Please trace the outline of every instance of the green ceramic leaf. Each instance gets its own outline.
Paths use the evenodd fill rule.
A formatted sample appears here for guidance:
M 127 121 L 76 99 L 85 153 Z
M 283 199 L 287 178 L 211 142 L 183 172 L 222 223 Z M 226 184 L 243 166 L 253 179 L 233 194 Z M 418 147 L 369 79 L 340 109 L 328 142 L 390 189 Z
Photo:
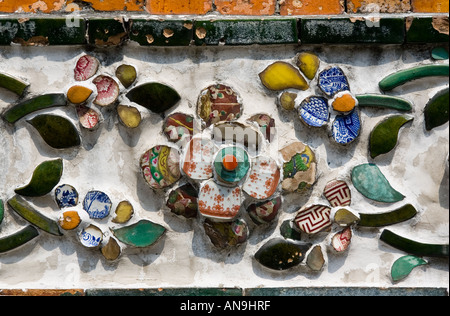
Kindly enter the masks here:
M 393 89 L 410 81 L 425 77 L 438 76 L 449 76 L 449 65 L 436 65 L 426 65 L 418 66 L 396 72 L 387 76 L 379 82 L 379 88 L 383 91 L 388 91 Z
M 45 161 L 37 166 L 33 173 L 32 177 L 30 181 L 26 186 L 16 189 L 15 193 L 25 196 L 42 196 L 50 192 L 59 182 L 61 178 L 63 170 L 63 163 L 62 159 L 58 159 L 54 160 Z
M 393 188 L 377 166 L 369 163 L 370 164 L 362 164 L 357 166 L 353 168 L 351 176 L 353 184 L 358 191 L 362 194 L 368 198 L 376 201 L 390 203 L 397 202 L 403 200 L 405 196 L 400 193 Z
M 419 256 L 438 257 L 449 257 L 449 244 L 429 244 L 416 241 L 398 235 L 387 229 L 384 229 L 380 237 L 380 240 L 395 248 L 403 251 L 410 254 Z
M 405 221 L 410 219 L 414 217 L 417 213 L 416 209 L 411 204 L 407 204 L 395 210 L 389 212 L 378 214 L 364 214 L 360 213 L 360 220 L 358 224 L 360 226 L 373 227 L 377 227 L 391 225 Z
M 21 246 L 25 244 L 33 239 L 39 235 L 38 231 L 34 226 L 28 225 L 22 229 L 12 234 L 2 238 L 0 238 L 0 253 L 3 253 L 12 250 Z
M 390 151 L 397 145 L 399 131 L 402 126 L 408 122 L 413 120 L 413 116 L 401 115 L 395 115 L 385 119 L 381 122 L 376 125 L 372 131 L 369 138 L 369 146 L 370 156 L 374 158 L 382 154 L 388 153 Z
M 2 199 L 0 199 L 0 224 L 2 223 L 4 216 L 4 203 Z
M 35 117 L 27 122 L 31 124 L 36 129 L 47 144 L 52 147 L 58 149 L 71 148 L 69 147 L 79 146 L 81 142 L 80 137 L 77 130 L 73 124 L 67 119 L 63 117 L 54 115 L 47 114 L 43 114 Z
M 52 107 L 61 106 L 67 105 L 66 96 L 62 93 L 58 93 L 54 94 L 47 94 L 38 96 L 21 102 L 15 105 L 4 113 L 3 116 L 6 121 L 10 123 L 14 123 L 23 117 L 27 115 L 36 111 Z
M 2 87 L 6 89 L 15 93 L 20 96 L 24 93 L 25 89 L 29 86 L 29 84 L 19 79 L 4 73 L 0 73 L 0 87 Z
M 8 200 L 8 204 L 15 212 L 21 216 L 26 220 L 32 224 L 52 235 L 61 236 L 62 234 L 57 223 L 53 220 L 47 217 L 36 210 L 26 201 L 20 196 L 16 195 L 14 197 Z
M 140 220 L 140 221 L 132 225 L 112 230 L 115 237 L 120 241 L 126 244 L 136 247 L 145 247 L 150 246 L 157 242 L 164 234 L 167 229 L 160 225 L 147 220 Z
M 358 101 L 358 105 L 361 107 L 369 107 L 386 108 L 395 109 L 401 111 L 410 111 L 412 108 L 412 103 L 409 101 L 399 97 L 393 96 L 373 94 L 365 94 L 363 95 L 357 95 L 356 97 Z
M 149 110 L 156 113 L 160 113 L 164 112 L 176 104 L 181 98 L 177 91 L 170 87 L 166 85 L 155 82 L 150 83 L 146 83 L 135 87 L 128 92 L 126 96 L 129 100 L 147 108 Z
M 437 93 L 431 100 L 430 100 L 426 106 L 424 111 L 425 119 L 425 126 L 428 131 L 434 128 L 442 125 L 449 121 L 449 87 Z
M 425 260 L 421 258 L 411 255 L 407 255 L 401 257 L 395 261 L 391 268 L 391 276 L 393 281 L 396 282 L 401 280 L 407 277 L 415 267 L 428 264 L 429 263 Z
M 283 270 L 291 268 L 301 263 L 304 258 L 305 254 L 311 246 L 311 244 L 299 244 L 288 241 L 281 238 L 276 238 L 269 241 L 262 246 L 255 254 L 255 258 L 259 263 L 268 268 L 275 270 Z

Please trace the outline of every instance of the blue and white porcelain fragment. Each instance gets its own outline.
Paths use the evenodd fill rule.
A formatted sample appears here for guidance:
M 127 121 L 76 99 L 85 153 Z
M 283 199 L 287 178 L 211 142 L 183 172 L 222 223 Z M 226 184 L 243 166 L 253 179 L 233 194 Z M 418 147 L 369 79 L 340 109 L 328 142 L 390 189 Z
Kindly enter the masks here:
M 356 139 L 359 135 L 361 128 L 361 123 L 357 109 L 355 108 L 352 112 L 346 115 L 337 115 L 333 123 L 332 128 L 332 138 L 338 143 L 343 145 L 347 145 Z
M 327 101 L 325 98 L 316 96 L 310 96 L 301 102 L 299 109 L 298 109 L 301 120 L 309 126 L 317 127 L 321 127 L 327 124 L 329 117 L 329 106 Z
M 112 207 L 112 203 L 108 195 L 103 192 L 99 191 L 89 191 L 86 196 L 83 202 L 83 208 L 89 215 L 90 219 L 102 219 L 108 216 Z
M 337 93 L 341 91 L 349 91 L 350 87 L 347 79 L 342 69 L 338 67 L 335 66 L 328 68 L 319 73 L 318 80 L 318 85 L 322 92 L 326 94 L 327 96 L 331 98 Z
M 77 205 L 79 196 L 77 191 L 73 186 L 66 184 L 62 184 L 55 189 L 55 199 L 57 203 L 59 208 L 61 209 L 69 207 L 73 207 Z
M 101 230 L 97 227 L 93 225 L 89 225 L 89 226 L 82 230 L 79 236 L 80 237 L 80 241 L 83 246 L 90 248 L 94 248 L 99 246 L 103 239 L 103 234 Z

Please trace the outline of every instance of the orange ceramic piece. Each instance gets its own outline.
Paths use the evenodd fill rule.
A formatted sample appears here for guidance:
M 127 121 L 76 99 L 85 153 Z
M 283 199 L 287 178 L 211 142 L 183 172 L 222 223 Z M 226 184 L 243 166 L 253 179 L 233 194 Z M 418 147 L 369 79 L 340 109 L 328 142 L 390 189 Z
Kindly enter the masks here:
M 413 12 L 422 13 L 448 13 L 449 11 L 449 0 L 439 0 L 431 1 L 415 0 L 411 0 L 412 4 Z
M 68 101 L 74 104 L 80 104 L 86 101 L 92 93 L 93 91 L 90 89 L 86 87 L 75 85 L 77 86 L 73 86 L 68 90 L 67 94 L 67 97 Z
M 280 0 L 280 15 L 323 15 L 340 14 L 344 13 L 343 1 L 339 0 L 330 0 L 326 1 L 320 0 L 285 0 L 284 2 Z
M 0 12 L 7 12 L 11 13 L 16 12 L 18 13 L 23 12 L 42 12 L 47 13 L 60 10 L 65 3 L 65 0 L 4 0 L 0 2 Z
M 238 166 L 238 162 L 236 157 L 233 155 L 226 155 L 223 159 L 222 164 L 223 162 L 223 166 L 226 170 L 231 171 L 235 170 Z
M 106 0 L 108 1 L 102 0 L 84 0 L 84 2 L 89 3 L 94 10 L 101 11 L 144 11 L 144 1 L 134 0 Z M 73 0 L 69 0 L 67 4 L 75 2 Z
M 61 216 L 59 219 L 59 223 L 60 227 L 66 230 L 72 230 L 76 228 L 80 224 L 81 220 L 81 219 L 77 211 L 65 211 Z
M 147 1 L 146 7 L 148 12 L 151 14 L 206 14 L 207 12 L 212 10 L 212 0 L 161 0 L 159 1 Z
M 222 14 L 233 15 L 258 15 L 256 16 L 265 15 L 271 15 L 275 14 L 276 0 L 216 0 L 215 3 L 218 12 Z
M 356 105 L 356 101 L 354 97 L 350 94 L 346 93 L 341 95 L 336 96 L 332 104 L 333 109 L 340 112 L 348 112 L 352 110 Z
M 357 13 L 406 13 L 411 10 L 411 6 L 410 1 L 394 0 L 350 0 L 347 2 L 348 12 Z M 420 0 L 424 3 L 425 1 Z

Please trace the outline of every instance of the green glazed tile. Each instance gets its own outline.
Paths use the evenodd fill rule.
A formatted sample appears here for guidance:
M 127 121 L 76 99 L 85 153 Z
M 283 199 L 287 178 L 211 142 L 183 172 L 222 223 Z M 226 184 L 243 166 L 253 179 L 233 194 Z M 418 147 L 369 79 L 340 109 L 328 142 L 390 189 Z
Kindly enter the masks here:
M 30 120 L 26 121 L 30 124 L 38 131 L 44 141 L 51 147 L 58 149 L 64 149 L 79 146 L 81 143 L 80 137 L 77 130 L 73 124 L 67 119 L 63 117 L 49 114 L 42 114 L 36 116 Z
M 377 166 L 369 163 L 370 164 L 362 164 L 357 166 L 352 169 L 351 176 L 352 182 L 356 189 L 367 198 L 380 202 L 393 203 L 403 200 L 406 197 L 393 188 Z
M 329 43 L 344 44 L 367 43 L 398 44 L 402 44 L 404 40 L 405 29 L 404 28 L 405 23 L 404 19 L 398 18 L 383 18 L 378 22 L 365 21 L 357 19 L 352 21 L 350 18 L 307 18 L 299 20 L 300 28 L 300 40 L 302 44 L 316 44 Z
M 0 253 L 4 253 L 17 248 L 25 244 L 33 239 L 39 235 L 39 233 L 37 229 L 30 225 L 29 225 L 12 234 L 5 237 L 0 238 Z
M 293 225 L 292 220 L 285 220 L 280 227 L 280 231 L 281 235 L 285 238 L 288 238 L 294 240 L 301 240 L 301 233 L 294 229 Z
M 134 41 L 143 46 L 188 46 L 193 38 L 193 20 L 156 20 L 134 19 L 130 21 L 130 29 L 129 34 L 130 40 Z
M 2 199 L 0 199 L 0 224 L 2 223 L 4 216 L 4 203 Z
M 29 85 L 29 84 L 21 80 L 10 75 L 4 73 L 0 73 L 0 87 L 4 88 L 15 93 L 19 96 L 22 96 L 25 90 Z
M 428 264 L 429 263 L 425 260 L 421 258 L 411 255 L 407 255 L 401 257 L 395 261 L 391 268 L 391 275 L 393 282 L 397 282 L 407 277 L 415 267 Z
M 136 223 L 129 226 L 123 227 L 116 229 L 112 229 L 114 236 L 120 241 L 128 245 L 136 247 L 145 247 L 153 245 L 155 243 L 165 234 L 166 230 L 163 226 L 160 225 L 147 220 L 141 220 Z
M 86 289 L 86 296 L 172 296 L 187 296 L 191 297 L 198 296 L 243 296 L 243 290 L 239 288 L 166 288 L 150 289 L 146 288 L 138 289 L 109 289 L 105 288 L 103 289 Z
M 358 106 L 363 107 L 368 107 L 385 108 L 394 109 L 400 111 L 410 111 L 412 108 L 412 103 L 405 99 L 399 97 L 377 94 L 364 94 L 362 95 L 356 95 L 358 102 Z
M 311 246 L 311 244 L 299 244 L 288 241 L 281 238 L 274 238 L 265 243 L 255 254 L 255 259 L 262 265 L 270 269 L 277 270 L 285 270 L 293 267 L 299 265 L 303 261 L 305 254 Z
M 424 111 L 425 121 L 426 130 L 430 131 L 434 128 L 442 125 L 449 121 L 449 87 L 437 93 L 435 96 L 434 95 L 425 107 Z
M 394 149 L 397 144 L 399 131 L 402 126 L 409 122 L 413 120 L 413 116 L 401 115 L 394 115 L 383 120 L 376 125 L 371 132 L 369 138 L 369 150 L 371 158 L 374 158 L 382 154 L 385 154 L 389 152 Z
M 94 18 L 88 20 L 88 28 L 87 32 L 88 36 L 88 43 L 93 45 L 100 46 L 116 46 L 122 44 L 128 37 L 128 33 L 125 25 L 122 19 Z
M 247 45 L 258 44 L 262 45 L 267 44 L 297 44 L 298 42 L 296 19 L 247 19 L 243 20 L 217 20 L 195 21 L 194 39 L 196 45 Z
M 167 85 L 155 82 L 141 84 L 131 89 L 126 95 L 129 100 L 147 108 L 149 110 L 156 113 L 160 113 L 164 112 L 173 106 L 178 103 L 181 98 L 177 91 Z
M 448 290 L 445 288 L 419 288 L 421 287 L 407 288 L 393 287 L 385 288 L 387 287 L 380 288 L 371 286 L 367 287 L 356 287 L 352 286 L 338 287 L 328 287 L 318 286 L 316 287 L 307 286 L 303 287 L 292 287 L 266 288 L 268 287 L 245 289 L 245 296 L 327 296 L 334 297 L 377 296 L 443 296 L 448 297 Z
M 51 192 L 54 187 L 58 184 L 61 178 L 63 171 L 63 163 L 62 159 L 51 160 L 45 161 L 37 166 L 34 171 L 31 179 L 29 183 L 23 187 L 15 189 L 15 193 L 24 196 L 42 196 Z
M 433 17 L 412 17 L 408 19 L 407 23 L 406 40 L 407 43 L 439 43 L 443 42 L 447 43 L 449 40 L 449 35 L 440 32 L 433 27 Z
M 410 203 L 392 211 L 383 213 L 375 214 L 367 214 L 359 213 L 360 217 L 359 226 L 372 227 L 378 227 L 396 224 L 410 219 L 414 217 L 417 213 L 416 209 Z
M 449 53 L 447 49 L 443 47 L 436 47 L 432 49 L 431 55 L 434 60 L 448 60 L 449 58 Z
M 47 217 L 43 214 L 39 212 L 35 209 L 25 200 L 20 196 L 16 195 L 7 201 L 8 205 L 18 214 L 26 220 L 32 224 L 52 235 L 61 236 L 62 234 L 57 223 L 53 220 Z
M 116 76 L 125 88 L 127 88 L 131 86 L 135 81 L 137 76 L 137 72 L 135 67 L 131 65 L 123 64 L 117 68 L 115 72 Z
M 380 237 L 380 240 L 391 246 L 395 248 L 403 251 L 410 254 L 418 256 L 437 257 L 449 257 L 449 244 L 434 244 L 424 243 L 417 241 L 412 240 L 396 234 L 388 229 L 384 229 Z
M 67 106 L 67 101 L 65 95 L 62 93 L 56 93 L 52 94 L 46 94 L 38 96 L 22 101 L 19 103 L 14 105 L 3 114 L 3 118 L 10 123 L 14 123 L 25 116 L 32 113 L 36 111 L 58 106 Z

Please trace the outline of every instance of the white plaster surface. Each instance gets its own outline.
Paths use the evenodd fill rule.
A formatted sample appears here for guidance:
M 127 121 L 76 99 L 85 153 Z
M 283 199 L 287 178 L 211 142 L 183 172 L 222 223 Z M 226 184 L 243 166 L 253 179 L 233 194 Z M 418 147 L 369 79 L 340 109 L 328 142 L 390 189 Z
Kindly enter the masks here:
M 242 96 L 244 107 L 242 121 L 257 113 L 264 112 L 274 116 L 277 126 L 277 140 L 273 145 L 277 150 L 293 141 L 299 140 L 311 146 L 317 155 L 319 178 L 309 195 L 284 194 L 284 206 L 276 222 L 271 225 L 256 227 L 246 214 L 242 214 L 249 224 L 251 233 L 248 242 L 235 249 L 220 251 L 213 248 L 201 225 L 202 219 L 188 220 L 174 216 L 165 207 L 165 193 L 152 191 L 139 172 L 138 161 L 143 152 L 156 145 L 169 143 L 162 133 L 162 118 L 142 108 L 143 122 L 136 130 L 128 130 L 119 123 L 113 107 L 100 108 L 104 121 L 96 132 L 82 131 L 82 146 L 74 150 L 56 151 L 43 144 L 35 130 L 22 119 L 12 126 L 0 120 L 0 197 L 5 201 L 14 195 L 14 189 L 28 182 L 34 169 L 40 162 L 57 157 L 64 158 L 64 171 L 61 183 L 73 184 L 79 190 L 81 202 L 89 189 L 103 190 L 111 197 L 114 209 L 120 201 L 127 199 L 134 205 L 135 215 L 129 223 L 145 218 L 165 226 L 169 231 L 156 245 L 145 249 L 134 249 L 123 245 L 123 253 L 119 260 L 108 263 L 99 251 L 85 248 L 79 242 L 76 231 L 66 231 L 61 238 L 43 232 L 35 240 L 16 250 L 0 255 L 0 288 L 148 288 L 171 287 L 316 287 L 328 286 L 409 287 L 449 287 L 448 259 L 427 258 L 429 265 L 416 268 L 407 279 L 393 285 L 390 277 L 390 267 L 395 260 L 405 254 L 379 241 L 382 229 L 355 228 L 350 248 L 343 254 L 334 254 L 329 246 L 331 233 L 321 233 L 308 239 L 311 243 L 324 245 L 327 250 L 327 264 L 320 273 L 312 272 L 304 265 L 282 272 L 269 271 L 254 260 L 253 255 L 268 239 L 280 236 L 279 227 L 284 220 L 293 218 L 297 210 L 305 204 L 328 203 L 321 194 L 325 184 L 336 177 L 350 184 L 353 210 L 369 213 L 389 211 L 411 202 L 420 213 L 413 219 L 388 228 L 411 239 L 426 242 L 449 243 L 448 153 L 449 149 L 448 123 L 431 131 L 425 131 L 423 110 L 430 97 L 448 85 L 448 78 L 421 79 L 398 88 L 390 93 L 412 101 L 414 121 L 401 128 L 397 149 L 371 160 L 368 154 L 368 138 L 373 126 L 384 118 L 398 112 L 387 109 L 361 109 L 362 131 L 356 142 L 344 148 L 332 142 L 326 129 L 310 129 L 301 123 L 295 112 L 281 111 L 276 105 L 276 93 L 265 90 L 257 75 L 272 62 L 280 60 L 291 62 L 297 52 L 310 49 L 320 57 L 322 70 L 328 65 L 339 65 L 347 74 L 353 94 L 379 93 L 378 83 L 384 76 L 397 70 L 420 64 L 438 63 L 430 59 L 430 48 L 368 47 L 275 46 L 271 47 L 166 48 L 154 49 L 128 45 L 121 48 L 101 49 L 90 52 L 102 62 L 98 74 L 114 75 L 115 68 L 124 62 L 134 65 L 138 71 L 138 84 L 153 81 L 169 84 L 181 94 L 181 101 L 166 114 L 178 111 L 194 114 L 197 98 L 201 90 L 213 83 L 220 82 L 234 87 Z M 87 52 L 81 47 L 13 47 L 0 48 L 0 71 L 22 78 L 30 83 L 28 96 L 54 92 L 65 92 L 74 84 L 73 69 L 78 58 Z M 394 187 L 406 196 L 405 200 L 394 204 L 383 204 L 366 199 L 351 185 L 350 172 L 355 165 L 374 161 Z M 4 220 L 0 227 L 0 237 L 13 233 L 27 223 L 7 207 Z M 56 219 L 60 213 L 52 196 L 29 199 L 43 214 Z M 0 113 L 16 101 L 16 96 L 2 89 L 0 93 Z M 76 122 L 75 109 L 71 106 L 43 111 L 61 114 Z M 106 242 L 111 234 L 108 227 L 115 227 L 111 215 L 107 220 L 95 221 L 104 231 Z M 302 98 L 319 92 L 314 79 L 309 90 L 301 93 Z M 84 214 L 81 228 L 91 222 Z M 89 80 L 81 83 L 94 88 Z M 123 92 L 122 102 L 127 102 Z

